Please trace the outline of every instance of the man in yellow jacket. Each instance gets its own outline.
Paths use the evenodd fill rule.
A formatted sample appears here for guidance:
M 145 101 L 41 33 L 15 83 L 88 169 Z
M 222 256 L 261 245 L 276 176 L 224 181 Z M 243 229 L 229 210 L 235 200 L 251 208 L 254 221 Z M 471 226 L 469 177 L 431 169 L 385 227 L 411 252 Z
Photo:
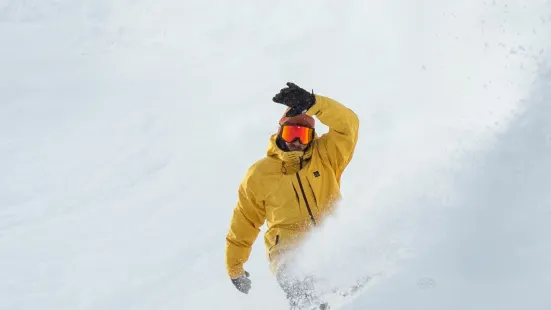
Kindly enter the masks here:
M 268 259 L 280 285 L 285 292 L 292 308 L 297 307 L 302 303 L 311 302 L 315 298 L 309 290 L 305 281 L 286 275 L 285 271 L 288 262 L 285 255 L 297 247 L 301 240 L 312 227 L 320 224 L 326 216 L 330 214 L 340 196 L 340 181 L 342 173 L 351 160 L 358 138 L 359 120 L 355 113 L 343 105 L 332 99 L 311 93 L 292 83 L 287 83 L 287 87 L 274 96 L 273 101 L 288 107 L 279 124 L 279 131 L 270 138 L 267 156 L 254 163 L 248 170 L 238 190 L 238 201 L 233 214 L 226 240 L 225 260 L 228 274 L 236 288 L 246 294 L 251 286 L 250 274 L 244 270 L 243 264 L 248 260 L 254 242 L 259 234 L 261 226 L 266 222 L 267 228 L 264 239 Z M 313 115 L 329 128 L 329 132 L 319 137 L 315 133 L 315 122 Z M 326 309 L 327 305 L 321 304 L 319 309 Z

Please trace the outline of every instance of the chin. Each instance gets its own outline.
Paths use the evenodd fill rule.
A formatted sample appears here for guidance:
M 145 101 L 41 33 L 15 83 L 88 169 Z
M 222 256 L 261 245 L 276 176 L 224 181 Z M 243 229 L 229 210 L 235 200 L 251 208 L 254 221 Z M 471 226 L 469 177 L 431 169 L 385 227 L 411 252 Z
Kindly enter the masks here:
M 307 149 L 308 145 L 292 145 L 288 143 L 286 145 L 288 150 L 291 151 L 305 151 Z
M 305 149 L 305 147 L 290 147 L 289 149 L 292 151 L 304 151 Z

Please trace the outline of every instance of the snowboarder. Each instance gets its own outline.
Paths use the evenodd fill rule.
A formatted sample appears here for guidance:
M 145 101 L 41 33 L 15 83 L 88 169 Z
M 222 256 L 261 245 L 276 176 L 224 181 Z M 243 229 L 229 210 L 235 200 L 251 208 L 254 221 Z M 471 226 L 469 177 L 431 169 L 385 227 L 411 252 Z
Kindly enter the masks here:
M 359 120 L 355 113 L 335 100 L 309 92 L 290 82 L 271 100 L 288 107 L 280 121 L 277 133 L 271 136 L 266 156 L 255 163 L 249 168 L 238 189 L 238 200 L 234 210 L 226 240 L 225 261 L 229 277 L 236 288 L 243 293 L 247 294 L 251 287 L 251 281 L 243 266 L 248 259 L 253 245 L 260 231 L 260 227 L 267 221 L 267 230 L 264 236 L 266 250 L 271 269 L 286 295 L 292 309 L 299 309 L 302 304 L 318 303 L 320 309 L 328 309 L 327 304 L 316 299 L 310 279 L 298 279 L 285 271 L 292 262 L 286 259 L 286 254 L 297 247 L 301 240 L 311 228 L 321 223 L 325 216 L 329 215 L 340 197 L 340 181 L 342 173 L 352 158 L 358 137 Z M 329 132 L 319 137 L 315 132 L 315 122 L 313 115 L 329 128 Z

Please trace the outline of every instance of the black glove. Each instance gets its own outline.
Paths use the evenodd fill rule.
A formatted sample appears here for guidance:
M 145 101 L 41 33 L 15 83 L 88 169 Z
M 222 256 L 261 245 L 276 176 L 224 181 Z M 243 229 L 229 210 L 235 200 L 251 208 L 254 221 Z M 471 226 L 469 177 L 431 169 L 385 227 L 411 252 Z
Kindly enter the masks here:
M 292 117 L 306 112 L 309 108 L 315 104 L 315 98 L 314 94 L 307 91 L 294 84 L 294 83 L 289 82 L 285 84 L 289 87 L 281 89 L 279 93 L 274 96 L 272 100 L 277 103 L 285 105 L 291 108 L 286 115 L 288 117 Z
M 245 274 L 235 279 L 231 279 L 232 282 L 236 288 L 240 291 L 245 294 L 249 294 L 248 293 L 251 287 L 251 281 L 249 278 L 250 274 L 246 271 L 245 270 Z

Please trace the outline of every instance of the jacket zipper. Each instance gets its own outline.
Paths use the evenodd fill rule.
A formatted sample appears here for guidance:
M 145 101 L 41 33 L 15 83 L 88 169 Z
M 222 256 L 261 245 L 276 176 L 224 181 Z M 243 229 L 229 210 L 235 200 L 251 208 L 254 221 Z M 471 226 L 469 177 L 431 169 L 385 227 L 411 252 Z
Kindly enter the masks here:
M 309 214 L 312 222 L 314 226 L 316 226 L 316 222 L 314 217 L 313 215 L 307 199 L 306 196 L 301 180 L 298 171 L 296 174 L 301 191 L 302 194 Z
M 317 206 L 317 201 L 314 190 L 313 189 L 309 181 L 308 184 L 313 195 L 314 201 L 314 202 Z
M 277 234 L 276 237 L 273 247 L 272 245 L 269 250 L 270 252 L 277 244 L 278 246 L 279 240 L 279 234 Z
M 293 190 L 294 190 L 297 203 L 300 205 L 300 202 L 298 193 L 294 185 L 295 184 L 292 184 Z
M 271 260 L 271 252 L 274 247 L 278 245 L 279 241 L 279 234 L 277 234 L 276 237 L 274 245 L 269 248 L 268 253 L 268 254 Z

